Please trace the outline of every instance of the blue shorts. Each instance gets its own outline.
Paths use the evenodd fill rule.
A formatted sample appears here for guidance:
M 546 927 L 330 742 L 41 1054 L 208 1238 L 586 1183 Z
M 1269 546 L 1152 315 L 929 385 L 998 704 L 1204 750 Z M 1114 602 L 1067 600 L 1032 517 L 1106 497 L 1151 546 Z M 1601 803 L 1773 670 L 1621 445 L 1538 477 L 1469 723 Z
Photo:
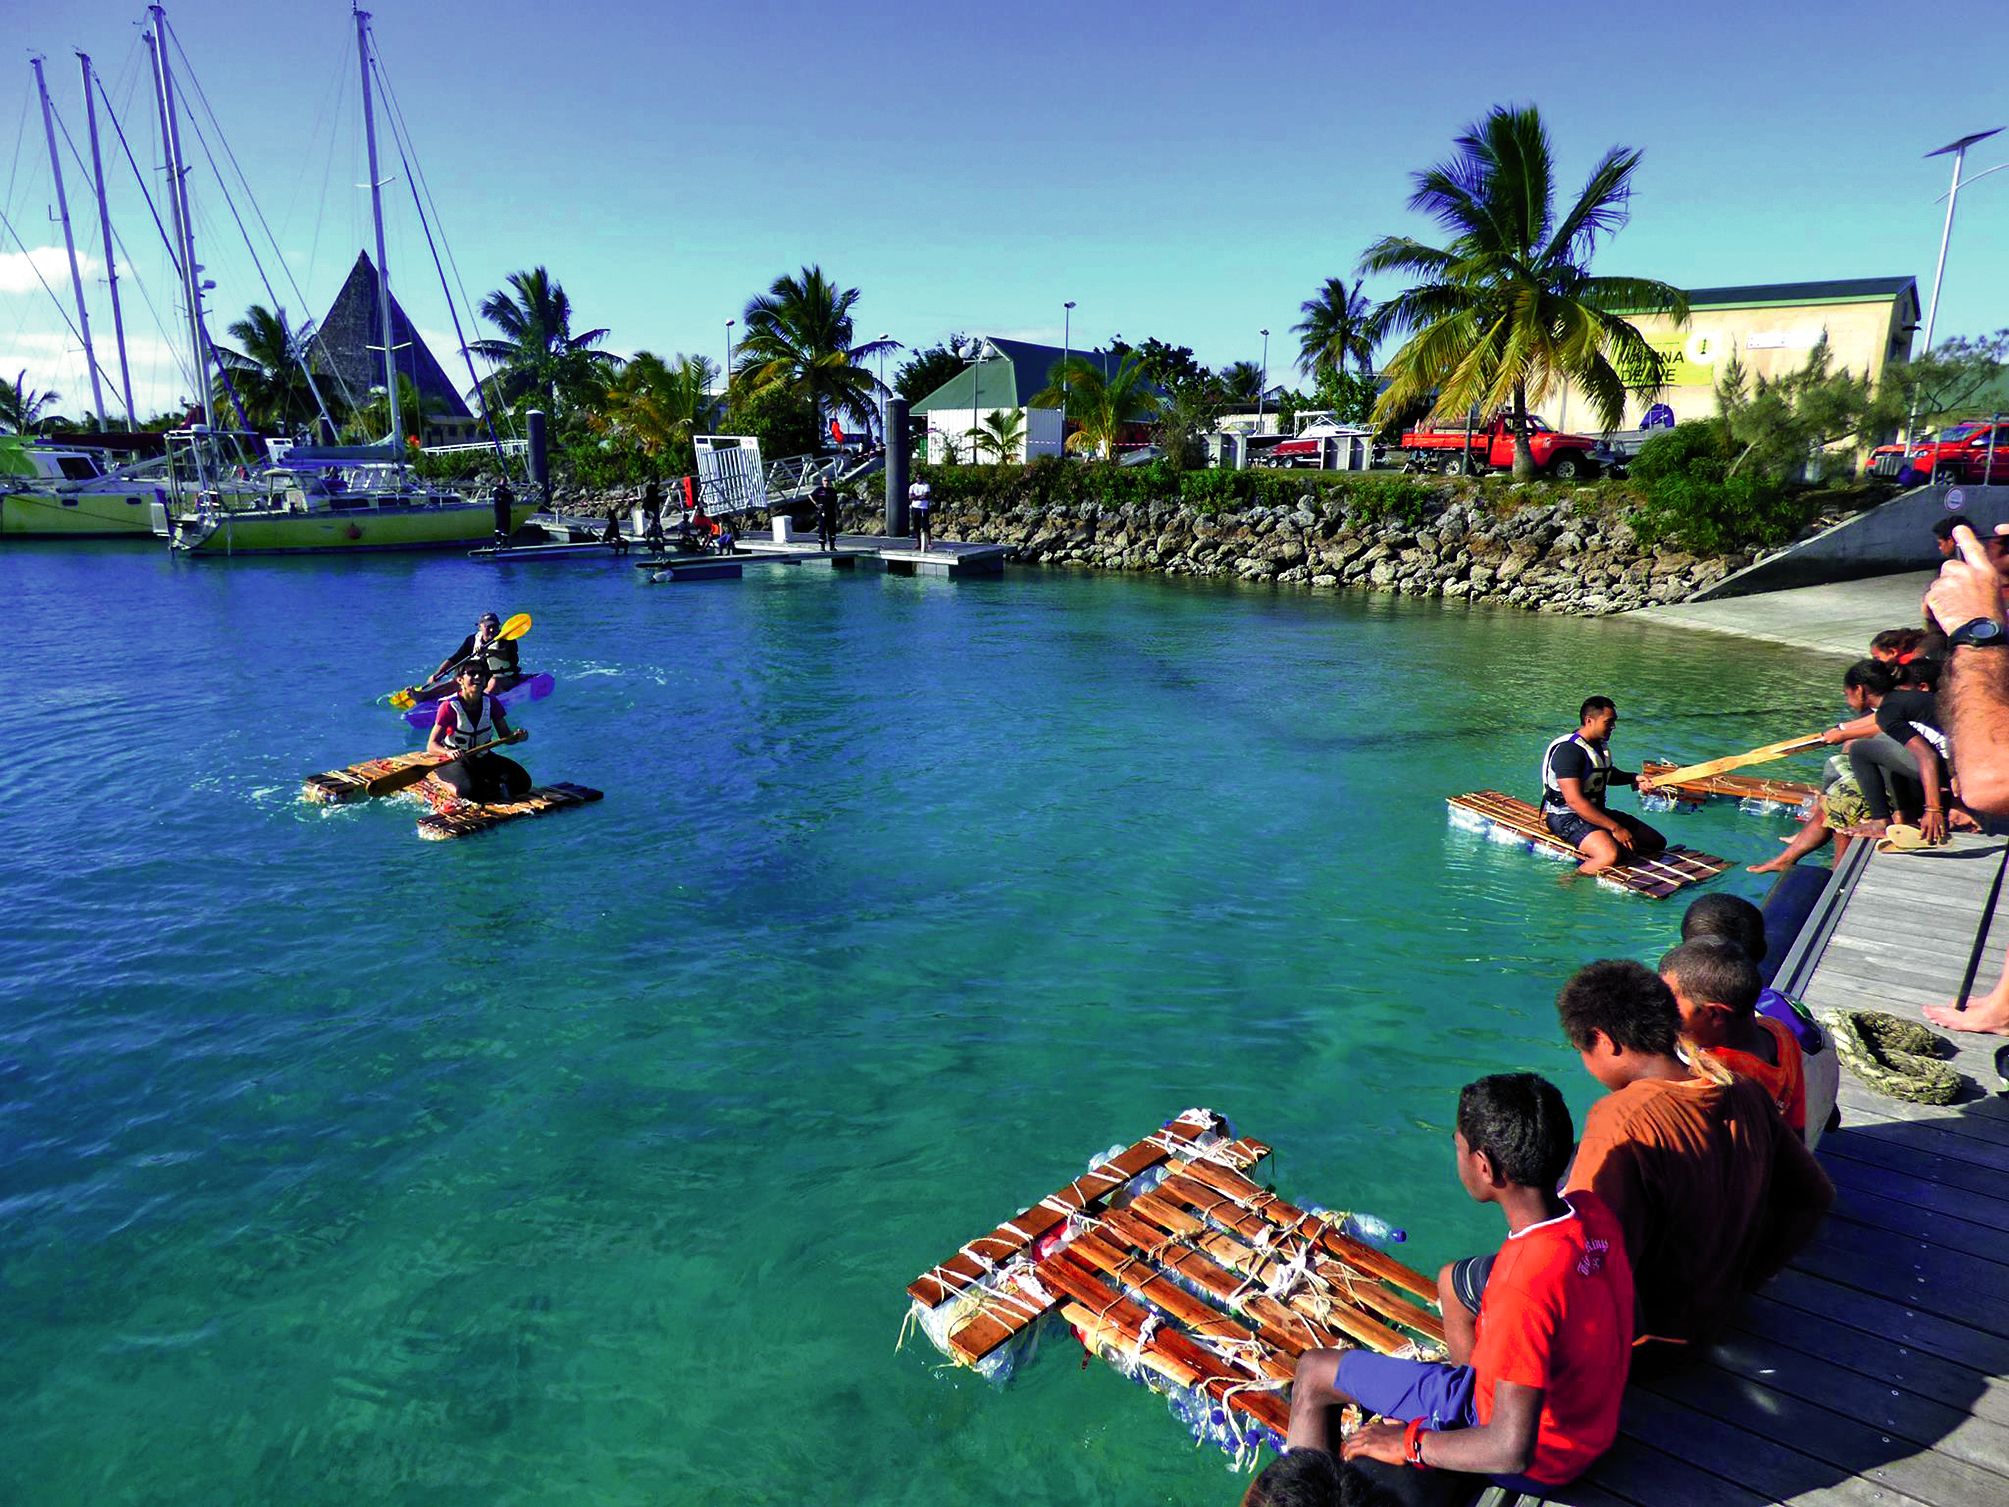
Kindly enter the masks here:
M 1373 1415 L 1404 1423 L 1420 1418 L 1433 1430 L 1454 1429 L 1477 1425 L 1473 1398 L 1475 1373 L 1467 1366 L 1393 1358 L 1358 1348 L 1342 1352 L 1337 1365 L 1336 1386 Z
M 1600 829 L 1571 809 L 1560 812 L 1543 812 L 1544 822 L 1550 832 L 1572 846 L 1580 848 L 1583 838 L 1592 832 Z

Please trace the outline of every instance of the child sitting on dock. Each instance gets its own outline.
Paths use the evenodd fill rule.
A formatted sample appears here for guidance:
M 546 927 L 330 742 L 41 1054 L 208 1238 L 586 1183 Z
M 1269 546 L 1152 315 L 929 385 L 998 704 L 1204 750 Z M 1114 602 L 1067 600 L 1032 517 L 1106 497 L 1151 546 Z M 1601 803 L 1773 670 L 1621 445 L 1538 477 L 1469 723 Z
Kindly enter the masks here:
M 1799 1136 L 1789 1130 L 1768 1093 L 1753 1081 L 1728 1074 L 1697 1076 L 1677 1054 L 1681 1019 L 1674 997 L 1659 975 L 1634 960 L 1603 960 L 1586 965 L 1564 985 L 1556 1000 L 1561 1026 L 1591 1075 L 1610 1092 L 1590 1109 L 1564 1192 L 1593 1191 L 1610 1207 L 1623 1231 L 1636 1285 L 1636 1320 L 1639 1337 L 1682 1345 L 1707 1341 L 1727 1322 L 1745 1292 L 1767 1281 L 1811 1237 L 1834 1197 L 1834 1188 Z
M 1763 985 L 1757 968 L 1738 945 L 1724 939 L 1703 937 L 1683 942 L 1661 958 L 1660 975 L 1674 995 L 1686 1040 L 1735 1074 L 1755 1081 L 1767 1092 L 1789 1127 L 1804 1139 L 1807 1119 L 1806 1090 L 1802 1052 L 1797 1036 L 1784 1025 L 1755 1011 Z
M 1619 1228 L 1598 1194 L 1555 1192 L 1570 1156 L 1573 1122 L 1557 1088 L 1536 1074 L 1493 1075 L 1467 1085 L 1460 1094 L 1454 1141 L 1459 1181 L 1474 1200 L 1499 1206 L 1509 1229 L 1471 1314 L 1453 1298 L 1445 1303 L 1448 1361 L 1428 1362 L 1384 1356 L 1365 1349 L 1308 1351 L 1299 1361 L 1293 1383 L 1288 1441 L 1289 1449 L 1329 1449 L 1328 1411 L 1352 1401 L 1383 1421 L 1366 1424 L 1342 1443 L 1344 1457 L 1488 1475 L 1505 1485 L 1534 1490 L 1570 1482 L 1608 1448 L 1615 1436 L 1633 1329 L 1633 1283 Z M 1447 1266 L 1439 1287 L 1448 1290 L 1457 1269 Z

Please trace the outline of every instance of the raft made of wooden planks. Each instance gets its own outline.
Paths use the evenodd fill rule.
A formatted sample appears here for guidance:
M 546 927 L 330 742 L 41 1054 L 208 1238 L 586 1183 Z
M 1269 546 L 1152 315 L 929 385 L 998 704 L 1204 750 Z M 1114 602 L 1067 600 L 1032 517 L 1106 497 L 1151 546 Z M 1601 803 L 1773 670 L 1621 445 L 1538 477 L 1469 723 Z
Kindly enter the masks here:
M 382 788 L 390 778 L 419 767 L 434 767 L 447 761 L 452 756 L 421 751 L 361 761 L 344 768 L 311 776 L 304 780 L 302 798 L 310 802 L 341 803 L 373 798 L 407 788 L 407 782 L 401 782 L 392 790 Z
M 517 819 L 571 809 L 604 798 L 599 790 L 567 782 L 534 788 L 517 800 L 483 803 L 463 802 L 447 785 L 430 775 L 418 788 L 419 795 L 435 809 L 417 821 L 417 836 L 430 840 L 445 840 L 473 835 Z
M 1481 791 L 1447 798 L 1451 822 L 1499 841 L 1520 843 L 1540 855 L 1576 862 L 1583 860 L 1574 847 L 1548 831 L 1536 806 L 1496 791 Z M 1619 864 L 1593 877 L 1602 885 L 1661 900 L 1687 887 L 1717 877 L 1730 867 L 1729 861 L 1684 846 L 1670 845 L 1657 855 Z
M 910 1282 L 910 1318 L 949 1359 L 1000 1382 L 1031 1356 L 1043 1331 L 1065 1322 L 1085 1346 L 1125 1374 L 1169 1396 L 1196 1435 L 1244 1457 L 1259 1443 L 1280 1448 L 1289 1420 L 1285 1393 L 1299 1356 L 1308 1349 L 1365 1346 L 1383 1354 L 1432 1355 L 1444 1343 L 1434 1281 L 1344 1231 L 1345 1216 L 1306 1212 L 1261 1187 L 1244 1175 L 1270 1148 L 1235 1134 L 1222 1116 L 1193 1108 L 1130 1146 L 1098 1159 L 1081 1175 Z
M 1758 813 L 1780 812 L 1803 817 L 1811 815 L 1818 789 L 1804 782 L 1731 774 L 1723 774 L 1661 787 L 1676 805 L 1695 805 L 1712 798 L 1736 799 L 1744 811 Z M 1648 761 L 1641 764 L 1640 774 L 1648 779 L 1678 767 L 1668 763 Z

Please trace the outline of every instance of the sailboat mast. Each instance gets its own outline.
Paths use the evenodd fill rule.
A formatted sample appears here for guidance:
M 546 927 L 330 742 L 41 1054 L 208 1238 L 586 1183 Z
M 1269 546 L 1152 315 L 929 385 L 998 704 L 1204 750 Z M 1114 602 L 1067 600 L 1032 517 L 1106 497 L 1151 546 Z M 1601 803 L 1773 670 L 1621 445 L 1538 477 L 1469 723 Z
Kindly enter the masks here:
M 402 465 L 405 449 L 395 361 L 394 328 L 386 251 L 371 79 L 369 27 L 370 13 L 357 7 L 354 11 L 356 23 L 371 199 L 376 247 L 376 262 L 391 440 Z
M 99 213 L 103 249 L 120 371 L 122 395 L 130 429 L 137 429 L 137 416 L 132 396 L 128 358 L 117 282 L 115 250 L 109 215 L 93 92 L 93 70 L 90 57 L 79 50 L 77 54 L 81 69 L 96 197 Z
M 163 8 L 156 3 L 147 7 L 154 23 L 147 37 L 154 64 L 163 143 L 169 177 L 169 194 L 185 287 L 193 363 L 206 428 L 215 429 L 214 396 L 210 379 L 209 345 L 203 320 L 199 265 L 195 261 L 185 171 L 181 156 L 171 70 L 167 55 L 166 28 Z
M 88 309 L 76 253 L 51 105 L 43 69 L 43 60 L 38 54 L 30 59 L 37 83 L 54 181 L 59 216 L 62 224 L 85 359 L 90 376 L 94 409 L 101 432 L 107 427 L 102 391 L 90 333 Z

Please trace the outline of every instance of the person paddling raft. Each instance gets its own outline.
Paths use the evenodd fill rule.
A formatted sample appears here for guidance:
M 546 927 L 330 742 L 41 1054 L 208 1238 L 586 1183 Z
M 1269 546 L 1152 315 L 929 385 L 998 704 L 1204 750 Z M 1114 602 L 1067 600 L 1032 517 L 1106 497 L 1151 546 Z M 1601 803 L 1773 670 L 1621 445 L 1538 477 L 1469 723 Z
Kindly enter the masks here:
M 427 744 L 427 753 L 462 755 L 432 770 L 433 775 L 451 788 L 462 800 L 478 803 L 520 799 L 533 785 L 528 771 L 514 760 L 491 751 L 470 754 L 466 751 L 494 742 L 517 743 L 527 739 L 527 730 L 510 728 L 503 705 L 482 689 L 483 666 L 471 660 L 458 668 L 455 692 L 441 701 Z
M 520 666 L 518 645 L 515 640 L 498 638 L 503 624 L 493 611 L 481 615 L 475 632 L 463 639 L 456 649 L 443 659 L 418 694 L 423 698 L 450 686 L 461 664 L 475 663 L 484 670 L 484 692 L 494 695 L 511 688 L 523 678 Z
M 1606 809 L 1605 796 L 1610 783 L 1639 786 L 1639 774 L 1616 769 L 1607 745 L 1619 717 L 1611 699 L 1594 695 L 1581 704 L 1579 729 L 1552 741 L 1543 754 L 1540 773 L 1542 787 L 1541 814 L 1548 831 L 1572 844 L 1586 858 L 1577 872 L 1588 875 L 1599 874 L 1619 863 L 1656 854 L 1667 846 L 1662 834 L 1638 819 Z

